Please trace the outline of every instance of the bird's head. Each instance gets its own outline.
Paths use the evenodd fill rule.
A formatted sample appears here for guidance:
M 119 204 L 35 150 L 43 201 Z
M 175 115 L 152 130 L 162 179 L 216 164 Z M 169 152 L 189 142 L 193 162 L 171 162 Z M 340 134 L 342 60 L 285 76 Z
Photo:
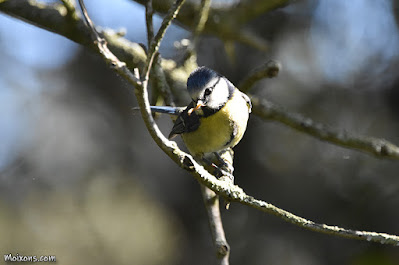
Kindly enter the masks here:
M 204 67 L 199 67 L 191 73 L 187 81 L 187 89 L 190 96 L 194 103 L 194 107 L 192 111 L 196 111 L 202 107 L 207 107 L 211 109 L 220 109 L 228 100 L 230 96 L 230 92 L 229 85 L 232 85 L 227 79 L 211 69 Z

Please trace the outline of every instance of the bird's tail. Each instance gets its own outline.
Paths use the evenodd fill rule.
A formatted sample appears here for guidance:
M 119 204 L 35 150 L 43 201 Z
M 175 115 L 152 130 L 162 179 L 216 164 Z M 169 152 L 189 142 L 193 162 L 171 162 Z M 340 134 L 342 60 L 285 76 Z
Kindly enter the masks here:
M 150 106 L 152 112 L 159 113 L 167 114 L 172 115 L 179 115 L 184 109 L 184 107 L 180 107 L 162 106 Z M 134 107 L 133 110 L 138 111 L 139 109 L 138 107 Z

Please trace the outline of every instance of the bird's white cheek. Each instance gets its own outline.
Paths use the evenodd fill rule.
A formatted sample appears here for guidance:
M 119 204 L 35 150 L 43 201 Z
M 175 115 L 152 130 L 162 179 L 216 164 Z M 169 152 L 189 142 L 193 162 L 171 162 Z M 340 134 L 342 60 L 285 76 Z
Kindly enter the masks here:
M 227 85 L 227 84 L 223 81 L 218 84 L 218 85 L 214 90 L 211 95 L 210 100 L 209 100 L 207 105 L 212 108 L 217 108 L 224 105 L 226 103 L 229 96 L 229 91 Z

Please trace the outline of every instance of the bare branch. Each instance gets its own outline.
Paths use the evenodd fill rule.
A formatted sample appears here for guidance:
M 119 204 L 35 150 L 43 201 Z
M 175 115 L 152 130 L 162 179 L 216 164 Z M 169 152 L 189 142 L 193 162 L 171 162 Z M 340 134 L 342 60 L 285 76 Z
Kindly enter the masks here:
M 260 67 L 252 71 L 251 72 L 245 79 L 241 81 L 238 87 L 242 92 L 246 92 L 257 82 L 264 78 L 272 78 L 278 75 L 278 74 L 281 69 L 282 68 L 280 63 L 276 61 L 272 60 L 270 60 Z
M 345 131 L 341 131 L 330 128 L 323 124 L 314 121 L 297 113 L 290 113 L 271 102 L 264 99 L 260 99 L 255 96 L 251 95 L 251 99 L 253 104 L 253 113 L 264 119 L 277 121 L 297 130 L 315 137 L 321 140 L 325 141 L 348 148 L 365 152 L 381 158 L 386 158 L 399 159 L 399 147 L 384 139 L 375 138 L 373 137 L 359 136 L 351 134 Z
M 78 18 L 78 16 L 76 12 L 75 5 L 75 0 L 61 0 L 67 10 L 67 14 L 72 20 L 76 21 Z
M 399 247 L 399 236 L 382 233 L 363 231 L 353 230 L 324 224 L 320 224 L 295 215 L 263 201 L 259 200 L 245 194 L 244 191 L 237 186 L 233 186 L 229 191 L 230 199 L 252 207 L 259 210 L 275 215 L 287 221 L 307 229 L 318 232 L 347 238 L 363 240 L 384 244 L 388 244 Z M 225 187 L 221 195 L 228 195 L 224 193 Z M 215 188 L 216 192 L 219 189 Z
M 155 60 L 153 68 L 153 72 L 155 76 L 153 84 L 154 84 L 155 91 L 160 92 L 166 104 L 171 106 L 175 106 L 172 93 L 165 76 L 165 74 L 161 66 L 161 59 L 159 53 Z M 147 32 L 148 46 L 149 48 L 154 38 L 153 19 L 153 14 L 154 12 L 152 6 L 152 0 L 148 0 L 146 4 L 146 24 Z M 155 96 L 158 93 L 154 93 Z
M 245 24 L 250 18 L 244 14 L 247 7 L 258 12 L 251 12 L 252 19 L 261 14 L 288 4 L 290 0 L 278 0 L 272 1 L 252 0 L 250 1 L 245 1 L 241 4 L 231 3 L 227 2 L 222 5 L 215 5 L 210 7 L 209 12 L 209 18 L 202 29 L 203 33 L 213 35 L 218 37 L 225 41 L 237 41 L 248 45 L 263 51 L 267 49 L 267 41 L 253 34 L 245 28 Z M 194 32 L 198 24 L 195 18 L 202 6 L 194 1 L 190 1 L 184 5 L 183 10 L 176 18 L 183 26 Z M 153 3 L 153 7 L 156 12 L 162 13 L 166 13 L 173 1 L 171 0 L 155 0 Z M 134 0 L 134 1 L 144 5 L 147 0 Z M 241 19 L 234 19 L 237 17 Z
M 185 0 L 176 0 L 176 1 L 169 10 L 164 19 L 157 33 L 152 41 L 151 45 L 149 47 L 147 57 L 147 63 L 143 71 L 145 80 L 148 80 L 149 75 L 155 54 L 158 52 L 162 38 L 163 38 L 167 28 L 168 28 L 171 23 L 171 21 L 175 18 L 179 11 Z
M 198 18 L 194 32 L 194 36 L 197 37 L 201 34 L 203 30 L 208 19 L 210 7 L 212 1 L 210 0 L 201 0 L 201 10 L 199 14 Z
M 293 0 L 276 0 L 272 1 L 256 0 L 241 0 L 239 4 L 235 6 L 233 11 L 235 19 L 241 24 L 247 23 L 247 22 L 256 18 L 263 14 L 275 9 L 283 7 L 289 4 Z
M 175 107 L 174 98 L 170 87 L 168 83 L 166 78 L 165 73 L 161 65 L 161 61 L 160 55 L 155 58 L 154 67 L 153 65 L 154 81 L 155 89 L 159 91 L 161 94 L 164 100 L 165 104 L 171 106 Z
M 150 47 L 152 41 L 154 37 L 153 18 L 153 14 L 154 12 L 152 6 L 152 0 L 148 0 L 145 5 L 145 11 L 146 9 L 145 15 L 146 19 L 147 37 L 148 40 L 147 47 Z
M 156 35 L 152 40 L 148 50 L 147 57 L 147 61 L 145 66 L 143 70 L 143 77 L 140 83 L 135 83 L 135 93 L 138 101 L 142 116 L 148 129 L 150 133 L 153 138 L 161 148 L 168 148 L 167 144 L 171 144 L 171 142 L 167 140 L 159 129 L 154 120 L 151 114 L 150 106 L 148 98 L 148 86 L 149 76 L 152 66 L 154 58 L 158 51 L 162 40 L 165 33 L 171 22 L 176 16 L 179 11 L 185 0 L 177 0 L 172 6 L 165 17 Z M 139 77 L 138 73 L 136 76 Z
M 114 70 L 132 84 L 135 88 L 135 94 L 138 99 L 141 112 L 146 125 L 151 135 L 158 145 L 166 152 L 172 154 L 175 147 L 177 147 L 175 142 L 171 142 L 165 138 L 159 129 L 151 115 L 148 99 L 148 94 L 147 87 L 148 81 L 141 81 L 137 68 L 135 68 L 134 74 L 127 68 L 125 63 L 122 62 L 108 49 L 106 41 L 100 37 L 87 13 L 83 0 L 79 0 L 79 3 L 82 9 L 85 20 L 91 32 L 92 40 L 95 44 L 98 52 L 102 55 L 104 59 L 111 67 Z M 162 38 L 163 35 L 157 39 L 158 45 Z M 146 75 L 148 76 L 149 67 L 146 66 L 147 71 Z M 149 63 L 153 62 L 149 59 Z
M 90 29 L 91 36 L 98 48 L 98 50 L 107 63 L 112 67 L 119 70 L 123 76 L 128 78 L 132 80 L 136 83 L 140 82 L 127 68 L 125 63 L 120 61 L 108 48 L 106 40 L 99 35 L 95 28 L 93 23 L 89 17 L 86 10 L 83 0 L 79 0 L 80 5 L 84 16 L 85 21 Z
M 90 30 L 86 26 L 83 20 L 78 17 L 72 25 L 68 16 L 66 7 L 62 4 L 57 5 L 51 4 L 47 4 L 30 0 L 19 0 L 17 1 L 0 1 L 0 11 L 11 16 L 46 30 L 56 33 L 97 52 L 99 48 L 91 41 Z M 111 29 L 105 29 L 99 34 L 107 40 L 107 45 L 112 52 L 121 60 L 126 63 L 129 69 L 137 68 L 143 68 L 146 62 L 147 58 L 146 54 L 142 47 L 137 43 L 132 42 L 122 37 L 118 33 Z M 174 89 L 181 90 L 185 89 L 186 80 L 189 74 L 192 69 L 186 69 L 185 66 L 178 66 L 174 60 L 161 59 L 161 66 L 168 79 L 173 80 L 174 85 Z
M 85 6 L 83 0 L 79 0 L 79 3 L 81 7 L 86 24 L 89 26 L 91 35 L 92 35 L 92 39 L 99 44 L 100 43 L 105 42 L 105 40 L 99 36 L 98 32 L 96 30 L 92 21 L 89 17 Z M 101 46 L 100 44 L 98 47 L 101 52 L 105 47 L 107 49 L 106 45 Z M 106 51 L 104 52 L 109 52 L 107 51 Z
M 209 15 L 209 11 L 212 1 L 210 0 L 201 0 L 201 8 L 199 12 L 196 17 L 196 22 L 197 20 L 196 26 L 193 32 L 193 40 L 189 43 L 184 60 L 183 64 L 188 66 L 189 67 L 193 65 L 197 65 L 197 49 L 199 38 L 199 34 L 200 36 L 202 32 L 207 21 Z
M 0 1 L 0 11 L 46 30 L 56 33 L 82 45 L 97 51 L 97 46 L 91 41 L 90 32 L 82 19 L 77 18 L 76 23 L 72 26 L 67 15 L 67 10 L 65 6 L 61 4 L 57 5 L 44 4 L 44 3 L 28 0 L 20 0 L 16 1 Z M 131 42 L 121 37 L 114 31 L 109 29 L 102 32 L 103 36 L 107 41 L 110 48 L 116 55 L 128 64 L 129 68 L 139 67 L 143 67 L 146 60 L 146 54 L 139 44 Z M 171 66 L 171 62 L 165 62 L 166 69 L 173 69 Z
M 207 172 L 199 165 L 195 163 L 190 156 L 185 154 L 186 156 L 182 161 L 185 166 L 185 169 L 190 171 L 196 179 L 217 193 L 217 194 L 226 198 L 232 202 L 237 202 L 274 215 L 286 221 L 307 229 L 318 232 L 348 238 L 369 241 L 383 244 L 387 244 L 399 247 L 399 236 L 390 234 L 355 230 L 347 229 L 336 226 L 317 223 L 295 215 L 271 204 L 255 198 L 246 194 L 241 188 L 227 181 L 218 180 Z M 178 154 L 184 154 L 183 152 L 179 150 Z
M 204 202 L 207 212 L 211 233 L 214 243 L 215 250 L 217 258 L 218 258 L 219 264 L 224 265 L 229 265 L 229 259 L 230 247 L 227 242 L 224 231 L 220 214 L 219 199 L 215 192 L 214 192 L 205 186 L 200 183 L 203 198 Z

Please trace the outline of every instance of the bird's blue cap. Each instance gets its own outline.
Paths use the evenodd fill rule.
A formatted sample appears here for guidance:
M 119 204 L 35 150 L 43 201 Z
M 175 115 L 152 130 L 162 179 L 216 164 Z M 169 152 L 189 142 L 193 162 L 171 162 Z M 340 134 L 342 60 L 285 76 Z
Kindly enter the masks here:
M 187 81 L 187 89 L 190 94 L 193 94 L 194 91 L 200 88 L 202 88 L 211 80 L 220 76 L 218 73 L 206 67 L 202 66 L 203 67 L 199 67 L 191 73 Z

